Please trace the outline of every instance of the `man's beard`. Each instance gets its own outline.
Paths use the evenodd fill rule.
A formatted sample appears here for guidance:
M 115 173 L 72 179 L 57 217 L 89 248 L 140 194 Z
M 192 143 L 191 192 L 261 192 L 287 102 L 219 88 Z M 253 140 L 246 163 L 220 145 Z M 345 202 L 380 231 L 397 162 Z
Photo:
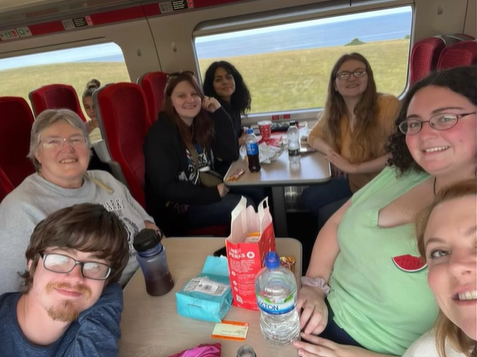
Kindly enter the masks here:
M 77 319 L 79 315 L 82 311 L 78 305 L 72 300 L 67 299 L 60 302 L 55 306 L 50 307 L 47 311 L 49 317 L 56 321 L 66 322 L 70 323 Z M 78 285 L 73 287 L 71 284 L 65 283 L 49 283 L 46 287 L 47 293 L 51 293 L 54 289 L 64 289 L 69 291 L 73 291 L 81 293 L 85 296 L 87 301 L 91 297 L 92 293 L 90 289 L 83 285 Z
M 77 319 L 80 313 L 79 308 L 74 304 L 70 301 L 63 301 L 58 306 L 51 307 L 47 310 L 49 317 L 56 321 L 66 322 L 70 323 Z

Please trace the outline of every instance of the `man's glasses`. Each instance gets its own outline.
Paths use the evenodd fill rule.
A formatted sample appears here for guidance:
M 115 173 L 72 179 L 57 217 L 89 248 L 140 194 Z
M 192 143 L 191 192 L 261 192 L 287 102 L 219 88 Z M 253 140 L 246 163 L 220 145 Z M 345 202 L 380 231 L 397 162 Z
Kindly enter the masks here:
M 54 150 L 63 148 L 67 140 L 71 146 L 75 148 L 84 147 L 86 146 L 87 140 L 83 135 L 79 135 L 74 135 L 69 138 L 53 137 L 47 137 L 41 140 L 44 148 Z
M 352 72 L 347 71 L 343 71 L 336 74 L 336 78 L 340 80 L 345 80 L 349 79 L 352 74 L 355 78 L 360 78 L 365 76 L 367 74 L 367 70 L 365 69 L 359 69 Z
M 464 117 L 469 115 L 476 114 L 476 112 L 469 112 L 471 113 L 455 114 L 438 114 L 432 117 L 427 121 L 423 121 L 416 119 L 409 119 L 400 123 L 399 128 L 402 133 L 406 135 L 414 135 L 420 132 L 424 123 L 428 123 L 432 128 L 436 130 L 441 131 L 449 130 L 457 124 L 458 120 Z
M 196 75 L 195 74 L 193 71 L 187 71 L 189 70 L 185 71 L 174 72 L 167 75 L 168 80 L 183 76 L 188 76 L 192 77 Z
M 71 272 L 77 265 L 81 265 L 81 272 L 83 277 L 94 280 L 106 280 L 109 276 L 111 272 L 111 268 L 107 264 L 90 261 L 84 262 L 78 261 L 73 258 L 66 255 L 54 253 L 41 253 L 40 255 L 43 260 L 43 265 L 46 270 L 57 273 L 63 273 L 65 274 Z

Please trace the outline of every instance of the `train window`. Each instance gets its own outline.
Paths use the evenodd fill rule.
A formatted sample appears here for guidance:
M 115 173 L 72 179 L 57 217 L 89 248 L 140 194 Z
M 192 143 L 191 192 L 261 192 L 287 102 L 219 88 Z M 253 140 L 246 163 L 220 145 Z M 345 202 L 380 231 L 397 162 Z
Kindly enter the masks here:
M 25 55 L 3 59 L 0 59 L 0 96 L 18 96 L 23 97 L 29 102 L 28 96 L 29 92 L 43 85 L 59 83 L 73 85 L 80 99 L 88 81 L 93 78 L 97 79 L 103 84 L 122 81 L 130 81 L 123 54 L 119 46 L 114 43 L 105 43 Z
M 412 6 L 402 6 L 397 8 L 365 12 L 236 31 L 224 32 L 217 34 L 195 34 L 195 50 L 202 79 L 207 68 L 213 61 L 226 60 L 234 64 L 243 76 L 252 94 L 252 113 L 260 113 L 310 109 L 323 107 L 325 103 L 329 74 L 334 63 L 343 54 L 349 52 L 359 52 L 369 60 L 375 75 L 378 91 L 389 93 L 399 96 L 405 89 L 407 81 L 412 15 Z

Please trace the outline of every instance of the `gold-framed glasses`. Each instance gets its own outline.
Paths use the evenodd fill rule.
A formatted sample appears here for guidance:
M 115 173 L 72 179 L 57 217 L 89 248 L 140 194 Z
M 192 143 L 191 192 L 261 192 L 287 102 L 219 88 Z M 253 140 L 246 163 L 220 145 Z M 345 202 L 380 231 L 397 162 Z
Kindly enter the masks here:
M 81 265 L 81 272 L 83 277 L 94 280 L 106 280 L 109 276 L 111 272 L 111 267 L 103 263 L 91 261 L 78 261 L 68 255 L 53 253 L 39 253 L 43 261 L 43 265 L 45 269 L 56 273 L 61 273 L 65 274 L 71 272 L 77 265 Z
M 399 124 L 399 129 L 403 134 L 408 135 L 414 135 L 420 132 L 424 123 L 428 123 L 434 129 L 439 131 L 443 131 L 448 130 L 455 126 L 461 118 L 471 115 L 476 114 L 475 110 L 474 112 L 458 114 L 443 113 L 432 116 L 429 121 L 424 121 L 417 119 L 408 119 L 404 121 Z
M 360 78 L 365 76 L 367 74 L 367 70 L 365 69 L 358 69 L 352 72 L 348 71 L 343 71 L 336 74 L 336 78 L 340 80 L 348 80 L 352 74 L 355 78 Z

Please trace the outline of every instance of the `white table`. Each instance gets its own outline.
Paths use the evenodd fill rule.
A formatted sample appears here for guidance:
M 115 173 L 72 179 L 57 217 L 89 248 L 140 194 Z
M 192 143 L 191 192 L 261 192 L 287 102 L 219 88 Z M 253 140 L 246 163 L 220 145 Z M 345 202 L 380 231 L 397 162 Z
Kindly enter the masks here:
M 245 169 L 245 174 L 237 181 L 229 181 L 225 180 L 225 184 L 230 187 L 249 186 L 271 186 L 272 190 L 274 217 L 273 217 L 276 236 L 280 237 L 284 237 L 288 236 L 286 213 L 286 205 L 284 191 L 285 186 L 316 184 L 329 181 L 331 177 L 330 164 L 320 152 L 316 152 L 302 153 L 301 160 L 301 164 L 296 168 L 290 166 L 287 152 L 283 152 L 278 159 L 270 164 L 263 164 L 260 171 L 255 173 L 250 172 L 248 168 L 248 162 L 241 157 L 231 165 L 225 177 L 239 169 Z
M 122 338 L 119 342 L 119 356 L 130 357 L 166 357 L 192 347 L 205 343 L 221 343 L 223 357 L 235 357 L 238 349 L 242 344 L 247 344 L 253 347 L 258 357 L 290 357 L 297 356 L 297 350 L 291 346 L 279 347 L 273 347 L 263 339 L 259 325 L 259 312 L 239 308 L 232 306 L 224 320 L 248 322 L 250 324 L 247 337 L 245 342 L 232 341 L 223 339 L 214 339 L 210 337 L 215 323 L 190 319 L 176 314 L 175 294 L 192 278 L 200 273 L 207 255 L 212 255 L 214 251 L 224 246 L 224 239 L 218 238 L 168 238 L 163 241 L 170 270 L 175 281 L 175 285 L 172 291 L 162 297 L 151 297 L 146 292 L 144 279 L 140 268 L 124 289 L 124 310 L 122 314 L 121 327 Z M 296 257 L 295 274 L 298 282 L 302 269 L 301 263 L 302 251 L 301 243 L 295 239 L 287 238 L 276 238 L 277 253 L 282 256 L 292 256 Z

